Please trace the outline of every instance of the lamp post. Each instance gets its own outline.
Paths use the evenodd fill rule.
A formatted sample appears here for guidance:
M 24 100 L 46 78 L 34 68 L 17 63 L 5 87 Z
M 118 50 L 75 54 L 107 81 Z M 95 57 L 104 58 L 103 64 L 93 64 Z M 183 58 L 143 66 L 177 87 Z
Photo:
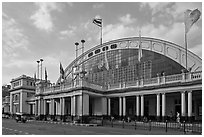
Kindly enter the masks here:
M 40 59 L 41 65 L 41 81 L 42 79 L 42 65 L 43 59 Z
M 82 46 L 82 73 L 81 71 L 82 77 L 82 85 L 83 87 L 83 82 L 85 75 L 84 61 L 84 46 L 85 40 L 81 40 Z M 83 122 L 83 91 L 82 93 L 82 124 Z
M 37 81 L 39 78 L 39 65 L 40 61 L 39 60 L 35 62 L 37 62 Z
M 76 47 L 76 59 L 78 56 L 78 47 L 79 43 L 77 42 L 75 43 Z
M 82 73 L 84 70 L 84 46 L 85 40 L 81 40 L 82 46 L 82 61 L 83 59 L 82 66 Z M 83 76 L 84 78 L 84 75 Z

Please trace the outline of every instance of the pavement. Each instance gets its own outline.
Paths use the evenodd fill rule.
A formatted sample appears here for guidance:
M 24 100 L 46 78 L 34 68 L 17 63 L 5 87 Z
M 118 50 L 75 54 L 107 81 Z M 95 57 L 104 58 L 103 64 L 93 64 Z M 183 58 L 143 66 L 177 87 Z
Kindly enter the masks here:
M 2 135 L 183 135 L 184 133 L 180 131 L 172 131 L 165 132 L 165 130 L 156 129 L 149 131 L 150 130 L 135 129 L 137 130 L 125 128 L 119 127 L 98 126 L 75 125 L 70 123 L 59 122 L 43 121 L 28 121 L 25 123 L 17 123 L 15 120 L 11 119 L 2 119 Z M 187 132 L 188 135 L 192 134 L 194 133 Z

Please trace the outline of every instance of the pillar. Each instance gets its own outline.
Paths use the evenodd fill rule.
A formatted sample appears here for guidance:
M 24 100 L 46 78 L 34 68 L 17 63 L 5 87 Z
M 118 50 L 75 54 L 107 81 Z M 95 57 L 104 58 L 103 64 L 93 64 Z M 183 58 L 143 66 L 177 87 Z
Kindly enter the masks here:
M 141 117 L 145 116 L 144 115 L 144 95 L 141 95 Z
M 10 94 L 10 113 L 13 114 L 13 96 L 14 95 Z
M 71 97 L 71 112 L 72 116 L 75 116 L 76 114 L 76 110 L 75 112 L 76 108 L 76 99 L 75 95 Z
M 126 99 L 127 98 L 123 97 L 123 117 L 127 116 L 126 115 Z
M 185 91 L 184 91 L 182 92 L 181 93 L 181 120 L 183 121 L 185 119 L 186 115 L 186 104 L 185 95 Z
M 162 93 L 162 114 L 163 122 L 165 120 L 166 116 L 166 97 L 165 93 Z
M 136 110 L 135 108 L 136 112 L 135 115 L 136 113 L 136 119 L 139 120 L 140 112 L 140 100 L 139 95 L 136 96 L 136 100 L 135 103 L 136 101 L 135 107 L 136 105 Z
M 122 117 L 122 97 L 119 97 L 119 116 Z
M 43 110 L 44 120 L 46 120 L 46 100 L 43 100 Z
M 105 115 L 107 115 L 107 101 L 106 97 L 102 97 L 102 113 L 103 117 Z M 88 108 L 88 110 L 89 110 L 89 109 Z
M 38 100 L 35 100 L 35 115 L 38 115 Z
M 84 95 L 80 95 L 78 96 L 79 98 L 79 105 L 76 106 L 80 108 L 76 108 L 79 110 L 78 114 L 79 116 L 83 116 L 83 98 L 82 100 L 83 96 Z M 78 102 L 77 101 L 77 103 L 78 103 Z
M 157 115 L 157 120 L 160 120 L 160 93 L 156 95 L 157 97 L 157 112 L 156 117 Z
M 108 116 L 111 116 L 111 101 L 109 97 L 108 100 Z
M 60 110 L 61 120 L 64 121 L 65 121 L 65 98 L 61 97 L 63 98 L 60 98 L 60 105 L 61 109 Z
M 59 114 L 61 118 L 62 115 L 62 98 L 60 98 L 59 107 Z
M 188 94 L 188 118 L 190 122 L 192 119 L 192 91 L 189 91 Z
M 186 105 L 185 96 L 185 92 L 181 92 L 181 116 L 184 117 L 186 116 Z
M 55 119 L 54 116 L 54 99 L 51 99 L 51 103 L 50 107 L 51 113 L 51 119 L 54 120 Z

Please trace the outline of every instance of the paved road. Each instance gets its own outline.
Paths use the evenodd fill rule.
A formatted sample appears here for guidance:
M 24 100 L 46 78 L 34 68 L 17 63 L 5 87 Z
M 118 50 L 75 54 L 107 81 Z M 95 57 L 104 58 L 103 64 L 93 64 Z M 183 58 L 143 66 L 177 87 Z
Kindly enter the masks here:
M 25 123 L 16 123 L 14 120 L 10 119 L 2 119 L 2 135 L 90 135 L 129 135 L 138 134 L 142 135 L 143 134 L 147 135 L 163 134 L 175 134 L 173 135 L 183 134 L 183 132 L 178 132 L 174 131 L 168 132 L 166 133 L 165 131 L 157 130 L 152 131 L 144 130 L 124 129 L 120 128 L 104 127 L 99 126 L 97 127 L 92 127 L 78 126 L 66 124 L 58 123 L 52 123 L 36 121 L 29 121 Z

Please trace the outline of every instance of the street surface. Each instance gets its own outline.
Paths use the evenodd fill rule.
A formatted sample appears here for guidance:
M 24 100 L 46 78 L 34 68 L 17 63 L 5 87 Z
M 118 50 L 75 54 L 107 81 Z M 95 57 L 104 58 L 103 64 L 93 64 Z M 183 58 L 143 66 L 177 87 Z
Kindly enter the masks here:
M 2 135 L 90 135 L 129 135 L 138 134 L 142 135 L 142 134 L 146 135 L 167 134 L 172 135 L 170 134 L 176 135 L 183 134 L 183 132 L 174 131 L 168 132 L 167 133 L 163 130 L 151 130 L 153 131 L 143 130 L 126 129 L 120 128 L 105 127 L 99 126 L 95 127 L 77 126 L 59 122 L 52 122 L 32 121 L 28 121 L 25 123 L 16 123 L 16 121 L 12 119 L 2 119 Z

